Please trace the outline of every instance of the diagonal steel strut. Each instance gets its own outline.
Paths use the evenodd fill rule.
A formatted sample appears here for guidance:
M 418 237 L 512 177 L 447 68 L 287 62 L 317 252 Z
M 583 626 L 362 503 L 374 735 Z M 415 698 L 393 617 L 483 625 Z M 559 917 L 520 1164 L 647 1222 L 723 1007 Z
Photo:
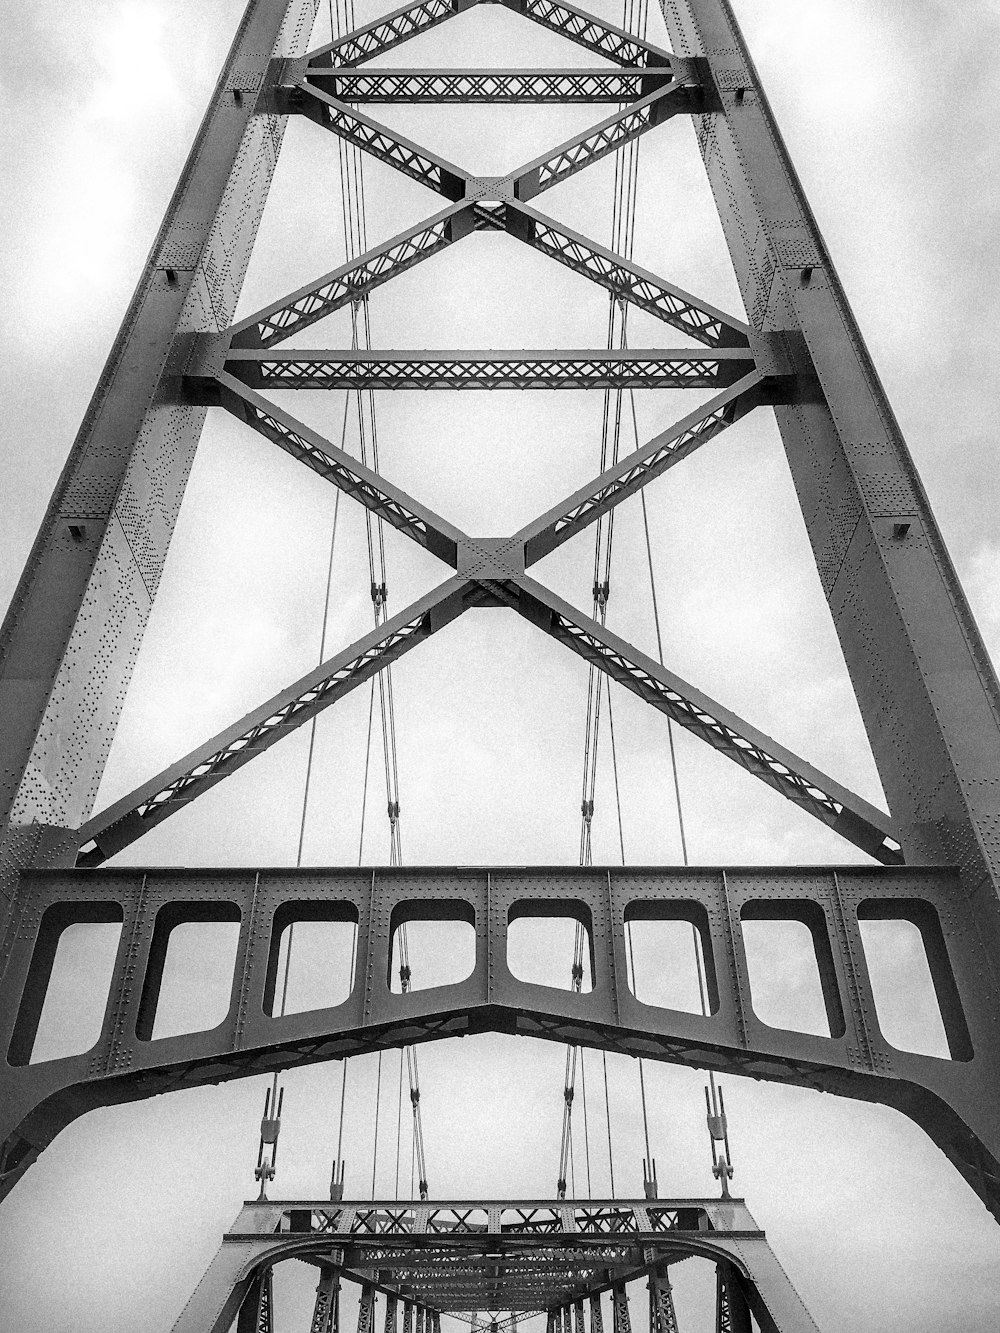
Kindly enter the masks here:
M 273 346 L 340 309 L 360 300 L 377 287 L 440 251 L 477 226 L 471 204 L 460 200 L 304 286 L 233 325 L 230 332 L 233 347 L 260 347 Z
M 454 16 L 459 10 L 452 0 L 416 0 L 378 18 L 310 52 L 304 59 L 319 66 L 355 65 L 372 59 Z M 468 4 L 475 4 L 479 0 L 468 0 Z
M 223 371 L 218 378 L 221 393 L 220 405 L 345 493 L 356 499 L 370 511 L 401 531 L 454 568 L 457 563 L 458 544 L 465 539 L 465 534 L 325 438 Z
M 903 863 L 891 818 L 651 659 L 530 577 L 521 575 L 512 580 L 518 592 L 509 603 L 526 618 L 600 668 L 605 673 L 787 797 L 883 864 Z
M 764 377 L 756 370 L 661 433 L 515 534 L 525 545 L 525 566 L 533 564 L 630 496 L 635 494 L 649 482 L 722 432 L 761 402 Z
M 292 731 L 393 662 L 462 613 L 468 600 L 472 603 L 485 599 L 482 590 L 461 577 L 453 577 L 375 629 L 158 775 L 84 824 L 79 831 L 81 849 L 76 864 L 83 866 L 98 865 Z

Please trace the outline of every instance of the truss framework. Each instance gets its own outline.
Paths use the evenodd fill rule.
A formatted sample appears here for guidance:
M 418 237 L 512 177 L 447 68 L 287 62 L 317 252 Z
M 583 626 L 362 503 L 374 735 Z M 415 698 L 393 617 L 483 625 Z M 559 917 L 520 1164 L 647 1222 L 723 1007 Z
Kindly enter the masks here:
M 532 1313 L 547 1313 L 549 1328 L 588 1333 L 583 1301 L 590 1307 L 590 1333 L 602 1333 L 601 1295 L 611 1297 L 617 1333 L 630 1330 L 625 1283 L 644 1280 L 652 1296 L 649 1333 L 675 1333 L 668 1276 L 671 1266 L 695 1256 L 717 1264 L 725 1302 L 719 1301 L 719 1319 L 733 1307 L 755 1316 L 762 1333 L 816 1333 L 816 1327 L 742 1199 L 718 1200 L 606 1201 L 466 1201 L 427 1206 L 404 1201 L 246 1203 L 174 1328 L 174 1333 L 227 1333 L 234 1319 L 257 1332 L 262 1305 L 271 1306 L 270 1274 L 276 1264 L 293 1260 L 316 1267 L 320 1276 L 312 1328 L 315 1333 L 329 1333 L 344 1281 L 360 1287 L 358 1333 L 368 1333 L 378 1325 L 377 1299 L 383 1304 L 385 1333 L 416 1330 L 439 1333 L 441 1314 L 484 1313 L 493 1329 Z M 617 1309 L 624 1306 L 624 1328 Z
M 1000 1211 L 1000 1135 L 993 1119 L 1000 1068 L 993 1031 L 1000 943 L 1000 690 L 894 419 L 785 150 L 727 0 L 664 0 L 673 56 L 557 0 L 509 0 L 506 6 L 612 63 L 606 71 L 369 71 L 367 62 L 476 4 L 476 0 L 420 0 L 312 53 L 305 50 L 317 0 L 251 0 L 198 138 L 0 634 L 0 710 L 9 752 L 0 779 L 5 1023 L 3 1080 L 13 1090 L 2 1158 L 7 1189 L 61 1126 L 87 1106 L 284 1065 L 491 1028 L 820 1086 L 897 1105 L 924 1126 L 995 1212 Z M 512 608 L 884 864 L 882 870 L 783 874 L 733 903 L 730 883 L 654 884 L 657 912 L 704 908 L 700 929 L 714 951 L 720 1010 L 708 1018 L 652 1016 L 616 983 L 627 904 L 578 878 L 571 891 L 603 929 L 605 986 L 586 999 L 505 988 L 481 958 L 464 992 L 350 1001 L 343 1013 L 289 1017 L 280 1032 L 261 1017 L 267 981 L 257 954 L 242 947 L 230 1019 L 216 1032 L 149 1043 L 150 932 L 168 930 L 176 890 L 152 873 L 131 884 L 97 869 L 104 860 L 473 605 Z M 206 411 L 220 406 L 441 558 L 453 573 L 437 589 L 95 818 L 94 800 Z M 812 548 L 891 811 L 883 814 L 549 592 L 526 572 L 533 563 L 761 404 L 774 408 Z M 522 531 L 506 538 L 469 536 L 317 435 L 256 390 L 299 387 L 701 387 L 722 392 Z M 676 351 L 471 353 L 278 349 L 279 343 L 476 230 L 504 232 L 669 324 L 697 345 Z M 449 201 L 435 216 L 235 325 L 232 316 L 289 114 L 306 117 Z M 528 201 L 678 116 L 691 117 L 750 321 L 734 318 L 553 221 Z M 479 178 L 382 124 L 360 106 L 385 98 L 527 100 L 557 95 L 618 104 L 602 121 L 500 178 Z M 111 912 L 127 920 L 101 1042 L 88 1056 L 37 1066 L 26 1063 L 58 935 L 66 922 Z M 952 1049 L 949 1062 L 894 1053 L 878 1032 L 856 926 L 869 905 L 914 921 L 923 932 Z M 767 1030 L 752 1016 L 739 925 L 744 910 L 799 913 L 825 954 L 829 1040 Z M 263 873 L 237 887 L 243 942 L 274 924 L 261 909 Z M 491 876 L 485 888 L 441 889 L 436 901 L 483 896 L 475 916 L 499 949 L 508 918 L 494 919 Z M 380 890 L 377 875 L 353 892 L 327 883 L 304 896 L 371 912 Z M 720 1311 L 739 1329 L 739 1267 L 720 1269 Z M 49 883 L 36 870 L 77 863 L 81 869 Z M 523 892 L 553 895 L 554 871 Z M 370 917 L 360 947 L 376 948 Z

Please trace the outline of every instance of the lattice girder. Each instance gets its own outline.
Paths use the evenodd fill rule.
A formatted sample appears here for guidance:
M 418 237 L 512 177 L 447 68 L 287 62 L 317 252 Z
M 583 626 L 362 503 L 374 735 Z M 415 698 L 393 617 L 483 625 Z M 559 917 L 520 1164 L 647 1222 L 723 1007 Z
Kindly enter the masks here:
M 655 72 L 642 67 L 624 68 L 481 69 L 477 68 L 417 69 L 380 69 L 324 68 L 289 62 L 285 72 L 290 86 L 304 79 L 342 103 L 387 104 L 530 104 L 617 103 L 635 101 L 671 81 L 672 73 L 667 67 Z

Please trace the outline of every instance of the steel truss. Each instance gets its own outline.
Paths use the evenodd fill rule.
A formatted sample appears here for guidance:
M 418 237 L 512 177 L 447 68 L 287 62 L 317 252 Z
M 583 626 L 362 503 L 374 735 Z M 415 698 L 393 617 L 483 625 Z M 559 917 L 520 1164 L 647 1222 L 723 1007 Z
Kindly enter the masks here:
M 600 1296 L 610 1295 L 619 1329 L 626 1282 L 646 1280 L 651 1294 L 650 1333 L 675 1333 L 668 1274 L 672 1265 L 696 1256 L 717 1264 L 719 1276 L 718 1328 L 741 1333 L 753 1313 L 763 1333 L 816 1333 L 816 1327 L 743 1201 L 742 1200 L 469 1201 L 429 1204 L 404 1201 L 246 1203 L 174 1329 L 174 1333 L 226 1333 L 235 1318 L 256 1331 L 266 1293 L 270 1314 L 270 1273 L 275 1265 L 292 1259 L 314 1266 L 320 1275 L 313 1325 L 314 1333 L 327 1333 L 332 1303 L 345 1280 L 361 1287 L 358 1333 L 370 1333 L 377 1325 L 376 1297 L 383 1299 L 385 1333 L 397 1333 L 400 1312 L 405 1333 L 412 1327 L 438 1330 L 441 1313 L 485 1312 L 497 1328 L 503 1311 L 513 1316 L 547 1312 L 549 1328 L 588 1333 L 583 1302 L 590 1304 L 590 1333 L 603 1333 Z M 745 1325 L 731 1318 L 733 1309 L 746 1314 Z
M 305 47 L 317 0 L 251 0 L 192 152 L 0 633 L 0 711 L 8 752 L 0 778 L 4 1069 L 3 1185 L 8 1189 L 61 1127 L 89 1106 L 287 1065 L 492 1028 L 811 1085 L 892 1104 L 920 1122 L 1000 1217 L 999 1055 L 994 1030 L 1000 941 L 1000 690 L 894 419 L 791 165 L 727 0 L 664 0 L 673 55 L 556 0 L 509 0 L 508 7 L 612 62 L 602 71 L 368 71 L 366 62 L 475 5 L 476 0 L 419 0 L 311 53 Z M 317 871 L 306 889 L 293 873 L 104 872 L 102 862 L 474 605 L 513 609 L 883 864 L 882 869 L 610 873 L 502 872 L 430 881 L 419 871 L 357 878 Z M 222 408 L 439 557 L 449 570 L 439 587 L 96 817 L 95 796 L 206 413 Z M 818 568 L 891 812 L 881 812 L 544 588 L 527 573 L 532 564 L 761 405 L 774 410 Z M 632 387 L 713 388 L 717 395 L 519 532 L 503 538 L 467 535 L 261 395 L 261 388 Z M 669 324 L 694 344 L 677 350 L 502 352 L 281 350 L 281 342 L 475 231 L 503 232 Z M 691 117 L 750 319 L 746 324 L 552 220 L 530 200 L 677 116 Z M 288 116 L 300 115 L 441 195 L 447 205 L 423 222 L 234 325 L 233 314 Z M 337 1011 L 265 1019 L 275 910 L 304 902 L 357 915 L 360 951 L 371 957 L 387 947 L 371 913 L 398 905 L 434 912 L 470 903 L 480 941 L 474 976 L 461 986 L 401 996 L 361 988 Z M 560 97 L 617 103 L 603 120 L 501 178 L 480 178 L 395 132 L 359 107 L 382 100 L 530 100 Z M 159 953 L 182 901 L 240 913 L 241 945 L 229 1018 L 215 1031 L 150 1043 Z M 60 930 L 77 919 L 125 921 L 102 1040 L 88 1055 L 32 1066 L 27 1062 Z M 952 1058 L 936 1061 L 892 1050 L 878 1032 L 857 921 L 879 912 L 914 920 L 925 938 Z M 806 921 L 816 939 L 832 1037 L 825 1039 L 767 1029 L 752 1014 L 740 921 L 768 913 Z M 650 1010 L 622 985 L 624 924 L 632 907 L 694 920 L 712 960 L 713 1012 L 708 1018 Z M 589 996 L 517 984 L 500 964 L 509 914 L 526 897 L 586 913 L 598 985 Z M 745 1271 L 733 1257 L 720 1267 L 720 1326 L 746 1329 Z

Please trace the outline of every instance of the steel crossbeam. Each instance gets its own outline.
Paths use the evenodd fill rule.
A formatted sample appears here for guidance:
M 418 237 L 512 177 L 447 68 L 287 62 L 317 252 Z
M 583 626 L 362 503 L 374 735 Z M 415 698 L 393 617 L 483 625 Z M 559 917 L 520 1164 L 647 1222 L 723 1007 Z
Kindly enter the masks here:
M 516 535 L 524 544 L 526 566 L 539 560 L 652 480 L 722 432 L 761 402 L 766 394 L 764 376 L 755 371 L 674 425 L 663 431 L 591 482 L 520 530 Z
M 484 593 L 465 579 L 455 577 L 446 582 L 289 687 L 199 749 L 91 821 L 80 831 L 85 839 L 80 864 L 98 864 L 256 756 L 330 704 L 338 700 L 412 649 L 416 644 L 460 614 L 467 599 L 482 601 Z
M 233 348 L 225 360 L 228 373 L 252 387 L 264 389 L 320 389 L 324 390 L 547 389 L 712 388 L 737 382 L 754 366 L 754 355 L 748 348 L 717 348 L 705 353 L 683 349 L 569 350 L 560 352 L 527 350 L 514 355 L 487 351 L 455 350 L 411 353 L 363 349 L 338 351 L 305 349 L 285 350 Z
M 832 828 L 884 864 L 899 864 L 903 860 L 890 818 L 685 682 L 532 579 L 523 576 L 516 579 L 517 594 L 512 603 L 520 613 L 634 693 Z
M 990 964 L 987 945 L 976 930 L 976 905 L 955 895 L 960 876 L 955 869 L 896 867 L 797 868 L 430 868 L 222 870 L 112 869 L 25 873 L 7 967 L 0 981 L 0 1045 L 9 1055 L 0 1069 L 0 1192 L 9 1188 L 62 1127 L 91 1107 L 363 1052 L 487 1031 L 570 1043 L 807 1086 L 896 1107 L 920 1123 L 994 1212 L 1000 1216 L 1000 1108 L 989 1093 L 1000 1072 L 1000 1044 L 993 1019 L 1000 992 L 989 991 L 990 1009 L 978 1005 Z M 61 932 L 78 920 L 122 922 L 109 1004 L 99 1040 L 90 1052 L 29 1064 L 48 974 Z M 894 1050 L 881 1032 L 861 938 L 861 923 L 880 916 L 910 919 L 922 937 L 948 1040 L 950 1059 Z M 228 1015 L 213 1030 L 149 1040 L 168 932 L 183 920 L 239 919 L 239 932 Z M 808 928 L 814 944 L 829 1037 L 770 1028 L 755 1015 L 743 932 L 746 920 L 796 920 Z M 290 922 L 305 918 L 356 921 L 357 954 L 348 998 L 333 1008 L 273 1016 L 281 935 Z M 629 984 L 628 922 L 665 919 L 685 921 L 697 931 L 705 964 L 708 1016 L 642 1003 Z M 390 990 L 392 930 L 430 911 L 440 920 L 470 920 L 476 931 L 475 961 L 466 981 L 401 994 Z M 586 931 L 593 975 L 590 993 L 518 981 L 507 965 L 510 923 L 537 913 L 577 919 Z M 419 1218 L 450 1236 L 507 1226 L 532 1231 L 542 1242 L 552 1229 L 552 1215 L 525 1202 L 523 1217 L 449 1213 L 435 1202 Z M 324 1224 L 326 1245 L 367 1229 L 382 1244 L 406 1216 L 405 1205 L 389 1216 L 370 1205 L 350 1223 Z M 623 1238 L 610 1206 L 594 1200 L 589 1220 L 576 1217 L 573 1231 L 593 1230 L 604 1245 Z
M 462 103 L 517 104 L 633 102 L 671 80 L 671 70 L 665 67 L 656 72 L 642 66 L 613 68 L 492 69 L 466 68 L 417 69 L 365 69 L 308 65 L 302 77 L 337 100 L 348 103 L 435 104 Z
M 293 457 L 361 503 L 371 512 L 398 529 L 453 567 L 457 566 L 459 543 L 466 539 L 464 534 L 376 473 L 299 421 L 224 373 L 219 376 L 220 404 Z
M 501 0 L 508 8 L 601 56 L 624 66 L 635 65 L 650 67 L 663 66 L 673 67 L 683 63 L 674 55 L 624 29 L 608 23 L 564 0 Z
M 602 286 L 618 299 L 626 301 L 668 323 L 699 342 L 709 346 L 747 346 L 749 330 L 744 323 L 624 258 L 613 251 L 556 222 L 526 203 L 520 201 L 504 203 L 506 231 L 527 244 Z

